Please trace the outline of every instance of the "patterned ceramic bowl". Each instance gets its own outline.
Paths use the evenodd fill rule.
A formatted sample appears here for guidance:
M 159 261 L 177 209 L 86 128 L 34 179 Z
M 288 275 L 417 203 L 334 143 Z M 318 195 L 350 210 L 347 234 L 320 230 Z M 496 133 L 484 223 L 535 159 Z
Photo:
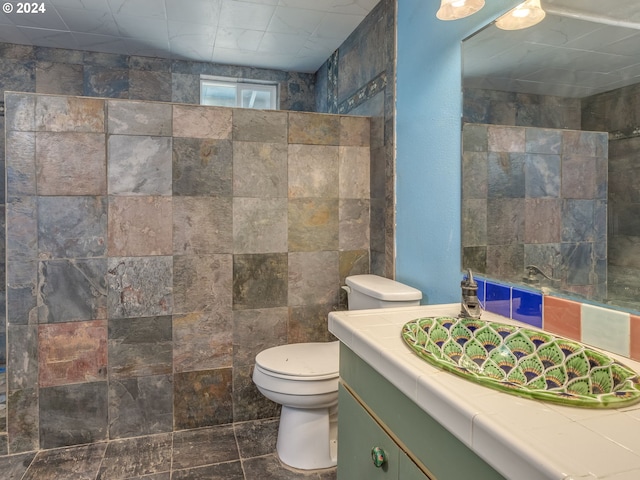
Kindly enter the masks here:
M 406 343 L 422 358 L 431 364 L 485 386 L 520 396 L 567 405 L 594 408 L 620 408 L 640 401 L 640 380 L 636 372 L 606 354 L 574 341 L 536 330 L 499 323 L 467 318 L 439 317 L 428 317 L 410 321 L 403 326 L 402 336 Z

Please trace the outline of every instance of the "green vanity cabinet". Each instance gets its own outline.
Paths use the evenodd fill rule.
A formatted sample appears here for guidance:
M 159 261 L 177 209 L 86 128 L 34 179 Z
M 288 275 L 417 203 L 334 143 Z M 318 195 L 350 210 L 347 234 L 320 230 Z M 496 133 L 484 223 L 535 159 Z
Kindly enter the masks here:
M 432 477 L 425 475 L 407 455 L 402 452 L 401 451 L 399 461 L 399 480 L 419 480 L 432 479 Z
M 339 458 L 337 474 L 339 480 L 345 479 L 354 480 L 423 480 L 428 479 L 385 431 L 369 414 L 363 407 L 341 384 L 339 394 L 339 425 L 338 432 Z M 375 466 L 372 451 L 375 447 L 384 457 L 384 462 L 379 466 Z
M 341 382 L 339 394 L 338 427 L 338 480 L 396 480 L 458 480 L 468 478 L 476 480 L 505 480 L 502 476 L 441 425 L 342 343 L 340 349 L 340 372 Z M 387 459 L 381 467 L 375 467 L 370 450 L 375 447 L 381 447 Z

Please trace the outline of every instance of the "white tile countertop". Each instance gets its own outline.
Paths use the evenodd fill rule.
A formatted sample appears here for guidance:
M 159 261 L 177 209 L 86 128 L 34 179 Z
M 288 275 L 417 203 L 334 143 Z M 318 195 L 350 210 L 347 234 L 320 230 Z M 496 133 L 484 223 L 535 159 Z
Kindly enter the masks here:
M 459 304 L 332 312 L 329 316 L 329 330 L 343 343 L 506 478 L 517 480 L 581 480 L 585 479 L 640 480 L 640 404 L 620 409 L 591 409 L 562 406 L 524 398 L 490 389 L 434 367 L 417 356 L 401 339 L 401 328 L 406 322 L 420 317 L 443 316 L 457 316 L 460 310 Z M 529 328 L 533 327 L 484 311 L 481 319 L 502 322 Z M 640 363 L 609 353 L 613 357 L 640 373 Z

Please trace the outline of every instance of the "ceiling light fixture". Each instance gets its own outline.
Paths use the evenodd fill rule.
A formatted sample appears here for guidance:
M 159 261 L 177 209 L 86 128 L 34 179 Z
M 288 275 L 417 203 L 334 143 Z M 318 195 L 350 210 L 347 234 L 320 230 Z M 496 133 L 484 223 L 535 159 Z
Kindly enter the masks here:
M 517 30 L 530 27 L 538 23 L 544 19 L 546 14 L 540 4 L 540 0 L 527 0 L 500 17 L 496 21 L 496 26 L 504 30 Z
M 441 5 L 436 15 L 438 19 L 447 21 L 460 19 L 468 16 L 480 10 L 485 5 L 485 0 L 441 0 Z

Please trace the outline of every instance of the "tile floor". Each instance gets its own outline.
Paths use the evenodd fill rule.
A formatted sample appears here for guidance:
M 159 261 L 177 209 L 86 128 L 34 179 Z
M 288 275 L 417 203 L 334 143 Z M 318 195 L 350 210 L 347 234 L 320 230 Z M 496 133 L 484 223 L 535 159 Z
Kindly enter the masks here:
M 278 423 L 277 419 L 263 420 L 139 437 L 0 457 L 0 477 L 4 480 L 117 480 L 134 479 L 157 480 L 294 480 L 301 479 L 324 480 L 336 480 L 336 468 L 306 472 L 302 472 L 283 466 L 275 454 L 275 445 Z

